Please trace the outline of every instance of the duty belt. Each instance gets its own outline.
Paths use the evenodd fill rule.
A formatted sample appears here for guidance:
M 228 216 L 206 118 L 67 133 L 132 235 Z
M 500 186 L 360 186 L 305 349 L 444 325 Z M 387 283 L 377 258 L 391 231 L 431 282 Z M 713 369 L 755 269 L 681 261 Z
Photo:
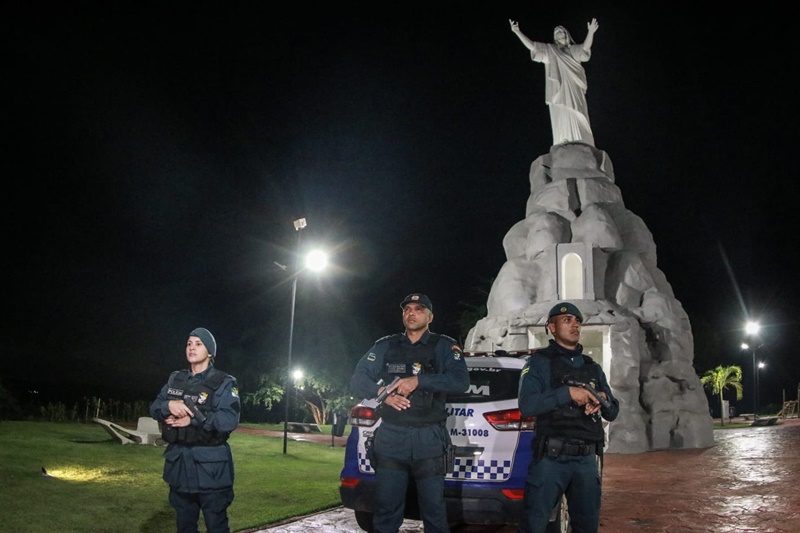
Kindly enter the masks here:
M 549 457 L 556 457 L 560 455 L 583 456 L 596 453 L 596 443 L 578 443 L 565 441 L 564 439 L 550 437 L 545 440 L 545 454 Z

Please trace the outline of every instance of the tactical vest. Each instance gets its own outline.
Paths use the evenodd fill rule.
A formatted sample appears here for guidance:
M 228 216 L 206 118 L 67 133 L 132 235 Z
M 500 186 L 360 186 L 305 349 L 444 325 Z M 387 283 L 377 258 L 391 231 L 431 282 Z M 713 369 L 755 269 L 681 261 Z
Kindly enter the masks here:
M 224 372 L 211 368 L 202 383 L 189 384 L 189 370 L 184 370 L 173 372 L 169 379 L 167 394 L 169 400 L 182 400 L 189 397 L 203 414 L 208 413 L 211 409 L 215 390 L 219 387 L 228 375 Z M 194 446 L 213 446 L 225 443 L 228 439 L 230 433 L 214 430 L 208 431 L 201 426 L 190 425 L 180 428 L 174 428 L 162 423 L 162 437 L 165 442 Z
M 403 341 L 403 335 L 395 336 L 386 341 L 390 344 L 384 356 L 384 365 L 382 376 L 384 383 L 389 384 L 398 376 L 402 378 L 418 375 L 439 373 L 435 359 L 435 348 L 441 337 L 440 335 L 431 333 L 427 344 L 419 343 L 412 345 Z M 381 415 L 384 420 L 393 424 L 409 426 L 421 426 L 433 424 L 446 420 L 447 416 L 445 407 L 446 393 L 435 393 L 417 389 L 409 397 L 411 404 L 408 409 L 399 411 L 387 406 L 381 406 Z
M 560 407 L 553 411 L 537 416 L 536 425 L 537 437 L 542 438 L 550 436 L 603 443 L 604 439 L 604 432 L 599 413 L 587 416 L 584 411 L 584 407 L 571 404 Z M 577 356 L 584 357 L 584 364 L 577 368 L 568 364 L 556 350 L 539 352 L 550 360 L 551 372 L 551 387 L 556 388 L 562 386 L 566 376 L 581 382 L 590 384 L 599 391 L 600 375 L 600 366 L 589 357 L 584 355 Z

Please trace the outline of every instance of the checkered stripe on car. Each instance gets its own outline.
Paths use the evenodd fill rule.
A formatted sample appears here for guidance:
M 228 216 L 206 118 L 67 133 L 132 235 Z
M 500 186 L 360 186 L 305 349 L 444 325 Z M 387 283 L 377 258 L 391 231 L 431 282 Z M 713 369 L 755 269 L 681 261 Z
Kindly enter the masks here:
M 512 462 L 509 460 L 488 460 L 456 457 L 454 471 L 448 477 L 455 479 L 474 479 L 497 480 L 504 480 L 509 478 L 512 470 Z
M 358 456 L 358 468 L 360 472 L 365 473 L 374 473 L 374 469 L 372 468 L 371 464 L 366 455 L 366 454 L 359 451 Z

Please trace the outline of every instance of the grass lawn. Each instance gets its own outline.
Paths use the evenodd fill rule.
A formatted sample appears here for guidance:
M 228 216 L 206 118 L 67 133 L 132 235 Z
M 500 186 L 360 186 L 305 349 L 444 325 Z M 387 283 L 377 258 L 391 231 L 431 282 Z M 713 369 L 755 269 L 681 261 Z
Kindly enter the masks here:
M 713 425 L 713 429 L 721 429 L 725 430 L 730 429 L 737 429 L 751 427 L 752 425 L 752 421 L 748 422 L 728 422 L 723 426 L 719 421 L 715 421 Z
M 1 421 L 0 426 L 0 498 L 3 508 L 0 529 L 6 533 L 26 533 L 41 532 L 76 533 L 175 532 L 174 513 L 167 503 L 168 488 L 161 478 L 164 447 L 137 445 L 121 445 L 96 424 Z M 235 499 L 229 511 L 231 531 L 241 531 L 339 505 L 339 474 L 343 464 L 344 448 L 321 444 L 290 441 L 284 456 L 282 439 L 233 432 L 230 440 L 235 462 Z

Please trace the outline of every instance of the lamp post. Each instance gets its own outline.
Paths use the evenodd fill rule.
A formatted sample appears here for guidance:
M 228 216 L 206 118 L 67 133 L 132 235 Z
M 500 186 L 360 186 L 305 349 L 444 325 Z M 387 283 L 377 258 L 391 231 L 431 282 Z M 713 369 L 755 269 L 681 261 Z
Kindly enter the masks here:
M 297 288 L 298 278 L 302 270 L 299 263 L 301 236 L 301 230 L 307 226 L 306 218 L 301 218 L 294 221 L 294 227 L 297 233 L 297 267 L 292 277 L 291 305 L 287 361 L 286 387 L 285 390 L 285 410 L 283 440 L 283 454 L 287 454 L 289 408 L 290 404 L 290 390 L 293 384 L 291 366 L 292 362 L 293 336 Z M 323 252 L 315 250 L 307 255 L 305 263 L 305 268 L 317 271 L 322 270 L 327 264 L 327 255 Z M 280 266 L 285 269 L 281 264 Z
M 752 360 L 754 376 L 753 375 L 754 389 L 754 408 L 753 413 L 754 421 L 757 417 L 758 393 L 758 372 L 756 362 L 756 351 L 757 347 L 754 341 L 752 349 Z M 745 326 L 745 331 L 749 338 L 758 334 L 760 327 L 759 322 L 748 321 Z M 746 350 L 750 347 L 744 342 L 741 347 Z
M 766 365 L 763 361 L 759 361 L 757 365 L 756 378 L 756 404 L 758 404 L 759 396 L 759 392 L 760 370 L 766 366 Z M 754 419 L 755 417 L 755 413 L 754 413 Z
M 291 366 L 295 309 L 297 285 L 299 270 L 292 275 L 291 305 L 290 303 L 290 320 L 288 344 L 287 366 L 285 394 L 285 410 L 283 440 L 283 454 L 287 454 L 288 430 L 289 408 L 290 396 L 289 392 L 291 384 Z M 307 225 L 305 218 L 301 218 L 294 221 L 294 227 L 297 233 L 297 254 L 300 254 L 301 232 Z

